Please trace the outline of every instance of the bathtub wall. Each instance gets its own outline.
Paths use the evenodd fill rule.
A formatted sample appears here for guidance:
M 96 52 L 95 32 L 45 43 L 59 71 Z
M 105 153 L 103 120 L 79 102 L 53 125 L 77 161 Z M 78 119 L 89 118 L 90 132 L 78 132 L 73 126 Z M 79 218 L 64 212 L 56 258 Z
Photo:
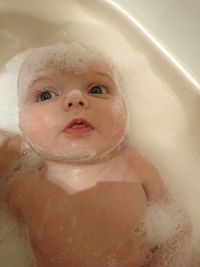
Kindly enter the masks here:
M 200 35 L 199 33 L 200 29 L 200 18 L 199 14 L 200 6 L 200 0 L 161 0 L 163 1 L 155 0 L 114 0 L 118 3 L 127 8 L 128 11 L 136 17 L 152 32 L 154 36 L 158 37 L 163 45 L 167 47 L 190 72 L 193 72 L 197 79 L 200 80 L 200 55 L 199 51 Z

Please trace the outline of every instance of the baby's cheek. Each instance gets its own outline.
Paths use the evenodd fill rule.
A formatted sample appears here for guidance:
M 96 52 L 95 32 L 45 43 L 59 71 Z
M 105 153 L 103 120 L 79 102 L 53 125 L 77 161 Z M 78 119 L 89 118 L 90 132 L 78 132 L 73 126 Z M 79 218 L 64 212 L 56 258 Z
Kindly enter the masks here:
M 51 117 L 51 116 L 47 115 L 48 113 L 41 112 L 36 110 L 32 111 L 24 109 L 23 112 L 20 117 L 20 127 L 25 138 L 31 142 L 42 145 L 43 144 L 47 144 L 50 140 L 54 132 L 54 121 Z
M 125 104 L 120 101 L 116 101 L 113 106 L 112 113 L 111 111 L 112 116 L 111 120 L 113 121 L 113 134 L 116 135 L 124 135 L 126 133 L 127 125 L 127 110 L 125 106 Z

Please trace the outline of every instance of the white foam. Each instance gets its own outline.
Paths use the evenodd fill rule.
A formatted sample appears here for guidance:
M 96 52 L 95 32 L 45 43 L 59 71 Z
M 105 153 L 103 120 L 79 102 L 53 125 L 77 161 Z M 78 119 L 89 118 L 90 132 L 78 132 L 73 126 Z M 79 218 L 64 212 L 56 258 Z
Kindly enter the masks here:
M 0 95 L 1 93 L 0 102 L 0 129 L 5 131 L 8 132 L 17 133 L 19 132 L 18 121 L 18 114 L 17 93 L 17 85 L 18 73 L 22 63 L 27 56 L 27 54 L 31 52 L 30 51 L 26 51 L 22 53 L 17 55 L 8 62 L 5 66 L 1 68 L 0 73 Z
M 183 229 L 188 225 L 188 230 L 190 227 L 190 222 L 191 224 L 188 214 L 186 217 L 185 211 L 183 212 L 177 204 L 177 203 L 172 201 L 168 203 L 151 203 L 148 207 L 147 212 L 145 216 L 145 226 L 147 235 L 146 236 L 148 240 L 152 245 L 152 247 L 158 246 L 166 243 L 174 237 L 179 233 L 183 232 L 184 235 Z M 189 243 L 190 239 L 189 237 L 187 243 Z

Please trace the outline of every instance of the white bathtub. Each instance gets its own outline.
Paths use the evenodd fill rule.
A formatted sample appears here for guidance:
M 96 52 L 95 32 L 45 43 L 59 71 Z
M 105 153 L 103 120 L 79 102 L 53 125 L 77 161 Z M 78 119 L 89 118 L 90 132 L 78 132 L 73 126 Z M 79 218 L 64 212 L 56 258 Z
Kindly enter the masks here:
M 171 13 L 172 6 L 180 4 L 185 13 L 189 8 L 187 4 L 183 5 L 181 1 L 165 1 L 161 4 L 154 0 L 150 6 L 150 1 L 118 0 L 114 1 L 92 0 L 61 0 L 43 1 L 37 0 L 33 1 L 21 0 L 0 0 L 0 64 L 2 65 L 19 52 L 31 47 L 40 46 L 59 39 L 67 34 L 67 25 L 73 21 L 80 20 L 87 25 L 82 28 L 76 25 L 73 36 L 83 36 L 83 30 L 89 31 L 90 27 L 89 21 L 110 25 L 121 34 L 129 46 L 147 56 L 149 66 L 152 67 L 154 77 L 145 75 L 133 86 L 137 97 L 133 97 L 131 104 L 133 109 L 132 138 L 135 146 L 156 164 L 165 178 L 173 194 L 190 210 L 196 235 L 199 234 L 198 225 L 199 215 L 197 216 L 198 208 L 193 208 L 200 206 L 199 196 L 200 192 L 200 183 L 198 178 L 200 174 L 199 166 L 200 158 L 200 128 L 199 123 L 200 101 L 200 87 L 198 74 L 200 63 L 198 49 L 198 39 L 195 32 L 197 19 L 193 11 L 191 23 L 192 31 L 186 28 L 185 16 L 178 17 L 184 22 L 182 30 L 179 19 L 175 20 L 175 12 Z M 165 14 L 165 23 L 161 23 L 162 19 L 161 12 L 168 12 L 171 23 L 167 24 L 167 14 Z M 128 54 L 124 53 L 121 57 L 130 65 Z M 94 35 L 100 40 L 104 37 L 102 29 L 99 34 Z M 188 37 L 187 42 L 182 41 L 185 33 Z M 141 66 L 133 68 L 133 73 Z M 177 14 L 181 13 L 177 7 Z M 183 34 L 178 35 L 181 29 Z M 117 38 L 113 32 L 113 38 Z M 197 1 L 193 2 L 198 6 Z M 113 46 L 117 45 L 114 41 Z

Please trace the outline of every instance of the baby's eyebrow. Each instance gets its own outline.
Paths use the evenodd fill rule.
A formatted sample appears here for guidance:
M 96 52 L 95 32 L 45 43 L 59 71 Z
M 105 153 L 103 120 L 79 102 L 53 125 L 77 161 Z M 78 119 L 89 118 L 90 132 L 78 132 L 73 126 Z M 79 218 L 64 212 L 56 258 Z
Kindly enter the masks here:
M 104 76 L 112 80 L 112 77 L 108 74 L 101 72 L 97 71 L 96 74 L 98 74 L 102 76 Z
M 35 78 L 30 84 L 30 87 L 33 86 L 33 85 L 38 83 L 42 81 L 47 81 L 54 82 L 51 78 L 44 76 L 42 77 Z
M 117 86 L 117 85 L 115 80 L 113 78 L 115 77 L 111 77 L 113 76 L 104 72 L 98 71 L 95 72 L 95 73 L 107 78 L 108 80 L 109 78 L 109 83 L 110 81 L 113 85 L 113 89 L 118 87 Z

